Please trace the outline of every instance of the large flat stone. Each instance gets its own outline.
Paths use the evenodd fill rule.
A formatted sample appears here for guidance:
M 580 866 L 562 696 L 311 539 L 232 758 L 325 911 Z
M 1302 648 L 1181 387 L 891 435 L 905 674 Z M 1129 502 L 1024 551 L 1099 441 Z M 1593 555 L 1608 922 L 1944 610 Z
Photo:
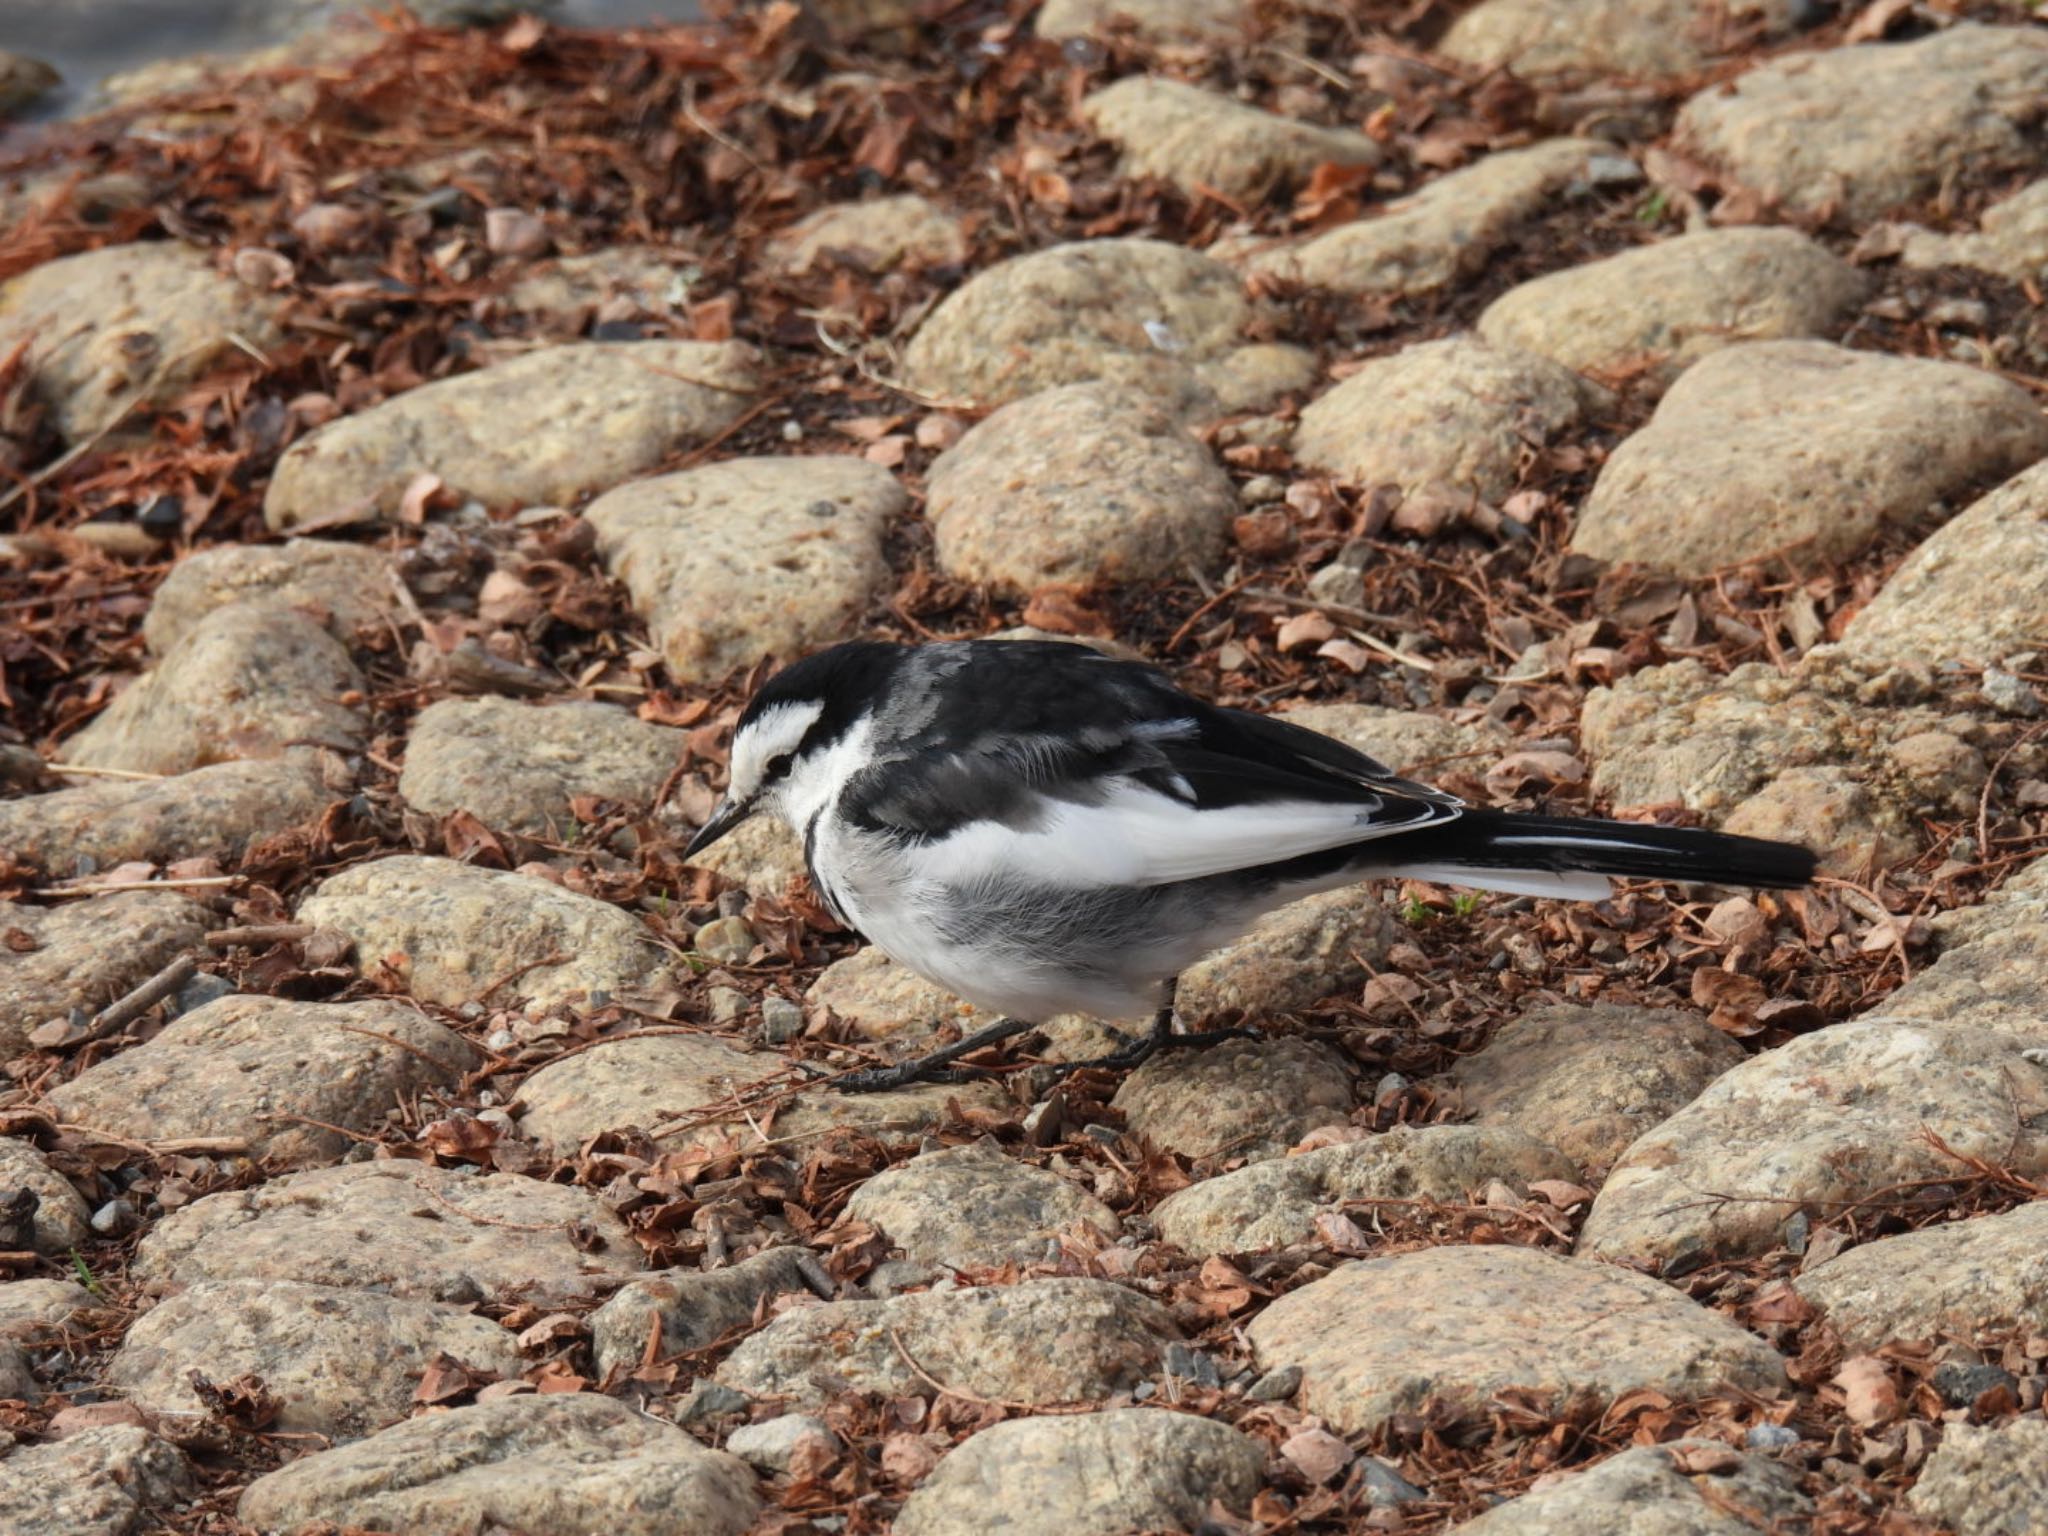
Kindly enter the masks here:
M 714 682 L 765 657 L 794 658 L 807 650 L 847 637 L 889 582 L 883 536 L 909 502 L 890 472 L 856 457 L 821 455 L 809 457 L 736 459 L 626 485 L 596 499 L 586 511 L 610 573 L 623 582 L 661 647 L 673 674 L 685 682 Z
M 1826 1313 L 1829 1322 L 1853 1349 L 1876 1349 L 1893 1340 L 1916 1340 L 1948 1335 L 1970 1340 L 1982 1333 L 2048 1333 L 2048 1204 L 2034 1203 L 2004 1213 L 1949 1222 L 1863 1243 L 1801 1273 L 1796 1282 L 1799 1293 Z
M 451 1089 L 483 1059 L 462 1037 L 413 1008 L 386 1002 L 326 1004 L 237 995 L 180 1015 L 149 1040 L 98 1063 L 48 1092 L 48 1103 L 67 1121 L 137 1140 L 233 1136 L 247 1138 L 250 1156 L 283 1166 L 336 1162 L 354 1143 L 348 1132 L 370 1134 L 383 1129 L 387 1108 L 430 1089 Z
M 850 1216 L 873 1224 L 913 1262 L 968 1269 L 1039 1258 L 1058 1233 L 1084 1226 L 1115 1237 L 1122 1223 L 1107 1206 L 1062 1176 L 1024 1163 L 983 1142 L 924 1154 L 869 1178 L 854 1194 L 846 1208 Z
M 872 275 L 905 266 L 916 267 L 965 262 L 970 250 L 962 218 L 914 193 L 823 206 L 778 235 L 767 249 L 773 263 L 797 275 L 821 266 L 844 264 Z
M 13 1136 L 0 1136 L 0 1201 L 10 1197 L 18 1190 L 27 1189 L 39 1200 L 33 1219 L 34 1246 L 44 1253 L 63 1254 L 89 1238 L 88 1208 L 75 1187 L 51 1166 L 43 1154 L 29 1141 Z
M 256 1480 L 241 1497 L 239 1518 L 267 1530 L 293 1529 L 317 1521 L 406 1532 L 410 1536 L 462 1536 L 494 1526 L 533 1536 L 670 1536 L 682 1529 L 701 1536 L 740 1536 L 760 1507 L 752 1473 L 738 1459 L 703 1446 L 678 1427 L 595 1393 L 510 1396 L 404 1422 L 352 1445 L 307 1456 Z
M 1243 34 L 1250 10 L 1247 0 L 1049 0 L 1036 12 L 1035 29 L 1040 38 L 1057 39 L 1086 36 L 1115 27 L 1130 27 L 1138 36 L 1158 43 L 1222 42 Z
M 850 1301 L 786 1312 L 742 1341 L 716 1372 L 719 1380 L 754 1397 L 821 1403 L 847 1390 L 887 1397 L 913 1396 L 929 1389 L 910 1365 L 959 1392 L 1031 1405 L 1100 1400 L 1157 1374 L 1163 1349 L 1181 1335 L 1163 1305 L 1107 1281 L 1056 1277 L 1006 1286 L 912 1293 L 880 1301 Z
M 92 1294 L 71 1280 L 36 1278 L 0 1282 L 0 1340 L 15 1342 L 37 1342 L 62 1330 L 77 1314 L 96 1306 Z
M 2024 390 L 1999 378 L 1959 364 L 1857 352 L 1818 340 L 1747 342 L 1715 351 L 1679 377 L 1649 423 L 1614 449 L 1579 515 L 1571 547 L 1607 561 L 1635 561 L 1690 575 L 1778 555 L 1812 565 L 1858 553 L 1886 526 L 1927 526 L 1951 503 L 2048 455 L 2048 421 Z
M 2048 178 L 2042 178 L 1985 208 L 1975 232 L 1939 233 L 1910 224 L 1878 226 L 1865 237 L 1882 251 L 1895 248 L 1901 265 L 1922 270 L 1962 265 L 1995 274 L 2017 283 L 2037 281 L 2048 264 Z
M 472 373 L 424 384 L 373 408 L 336 420 L 291 447 L 279 461 L 264 501 L 265 520 L 277 530 L 312 522 L 365 521 L 394 516 L 408 487 L 419 474 L 436 474 L 450 491 L 494 505 L 564 504 L 632 480 L 672 452 L 709 441 L 753 404 L 760 385 L 757 356 L 742 343 L 652 342 L 578 342 L 540 349 Z
M 483 869 L 446 859 L 400 854 L 351 867 L 323 881 L 299 906 L 298 921 L 344 933 L 355 943 L 360 969 L 396 980 L 418 1000 L 456 1005 L 473 1000 L 509 1004 L 520 997 L 542 1007 L 573 1003 L 591 1006 L 597 993 L 615 994 L 651 982 L 668 971 L 669 959 L 645 927 L 623 910 L 533 876 Z
M 653 1272 L 628 1282 L 590 1316 L 592 1354 L 601 1373 L 634 1368 L 644 1355 L 651 1335 L 657 1335 L 660 1353 L 670 1355 L 703 1349 L 735 1330 L 751 1328 L 761 1303 L 775 1295 L 808 1290 L 799 1247 L 771 1248 L 727 1267 L 708 1271 L 679 1268 Z
M 363 1290 L 276 1280 L 202 1280 L 159 1304 L 135 1322 L 107 1367 L 106 1383 L 150 1413 L 206 1420 L 209 1405 L 191 1381 L 195 1375 L 221 1386 L 247 1373 L 259 1377 L 279 1406 L 273 1429 L 352 1439 L 407 1416 L 421 1375 L 439 1353 L 479 1371 L 515 1377 L 524 1364 L 511 1331 L 455 1306 Z
M 1775 40 L 1807 24 L 1807 13 L 1792 0 L 1746 0 L 1727 6 L 1702 0 L 1483 0 L 1454 20 L 1437 47 L 1446 57 L 1481 68 L 1508 68 L 1525 78 L 1559 75 L 1614 74 L 1640 79 L 1688 75 L 1727 50 Z
M 1349 1201 L 1461 1201 L 1496 1180 L 1524 1187 L 1541 1178 L 1575 1180 L 1580 1172 L 1561 1152 L 1518 1131 L 1495 1127 L 1437 1126 L 1417 1128 L 1401 1126 L 1379 1135 L 1266 1161 L 1198 1182 L 1167 1197 L 1152 1214 L 1161 1236 L 1193 1255 L 1250 1252 L 1315 1240 L 1317 1211 Z
M 1416 1410 L 1432 1398 L 1475 1407 L 1500 1389 L 1516 1386 L 1561 1394 L 1587 1391 L 1610 1399 L 1643 1387 L 1682 1397 L 1727 1388 L 1763 1390 L 1784 1385 L 1783 1362 L 1763 1341 L 1663 1284 L 1631 1271 L 1507 1245 L 1433 1247 L 1347 1265 L 1273 1302 L 1246 1329 L 1262 1369 L 1299 1365 L 1304 1372 L 1297 1403 L 1343 1433 L 1371 1432 L 1396 1413 Z
M 1305 180 L 1319 165 L 1374 166 L 1385 156 L 1376 141 L 1354 130 L 1329 128 L 1268 113 L 1225 96 L 1173 80 L 1132 75 L 1094 92 L 1080 102 L 1079 119 L 1121 148 L 1124 175 L 1159 177 L 1196 198 L 1211 190 L 1231 199 L 1259 199 L 1280 184 Z
M 2048 1422 L 2038 1418 L 2016 1420 L 1996 1428 L 1956 1424 L 1945 1425 L 1940 1445 L 1928 1459 L 1906 1500 L 1916 1512 L 1966 1536 L 2032 1536 L 2048 1526 Z
M 222 545 L 190 553 L 178 562 L 154 593 L 142 628 L 151 652 L 166 654 L 213 612 L 224 607 L 276 606 L 311 616 L 344 644 L 388 630 L 398 613 L 398 576 L 389 556 L 378 548 L 330 540 L 295 538 L 278 545 Z
M 176 1509 L 195 1494 L 195 1481 L 182 1451 L 132 1424 L 91 1428 L 52 1443 L 15 1445 L 0 1461 L 0 1527 L 14 1536 L 141 1536 L 166 1529 Z
M 178 1285 L 221 1279 L 271 1279 L 384 1290 L 398 1296 L 450 1302 L 580 1297 L 643 1268 L 638 1248 L 611 1209 L 587 1191 L 510 1174 L 471 1175 L 423 1164 L 363 1162 L 284 1176 L 256 1188 L 211 1194 L 168 1215 L 145 1236 L 133 1260 L 138 1278 Z
M 1348 1120 L 1354 1098 L 1351 1072 L 1342 1056 L 1321 1042 L 1287 1037 L 1257 1040 L 1232 1040 L 1200 1050 L 1186 1049 L 1158 1054 L 1129 1074 L 1118 1089 L 1112 1104 L 1125 1114 L 1128 1129 L 1152 1145 L 1187 1157 L 1257 1160 L 1277 1156 L 1311 1128 Z
M 206 909 L 180 892 L 118 892 L 47 907 L 0 902 L 0 934 L 23 934 L 32 948 L 7 947 L 8 963 L 0 969 L 0 1057 L 20 1054 L 30 1030 L 54 1018 L 65 1018 L 75 1009 L 95 1011 L 157 973 L 179 955 L 199 949 L 210 918 Z
M 1455 1536 L 1753 1536 L 1761 1529 L 1799 1530 L 1812 1513 L 1812 1503 L 1801 1491 L 1795 1469 L 1761 1455 L 1732 1453 L 1723 1442 L 1700 1439 L 1631 1448 L 1585 1471 L 1562 1475 L 1455 1528 Z

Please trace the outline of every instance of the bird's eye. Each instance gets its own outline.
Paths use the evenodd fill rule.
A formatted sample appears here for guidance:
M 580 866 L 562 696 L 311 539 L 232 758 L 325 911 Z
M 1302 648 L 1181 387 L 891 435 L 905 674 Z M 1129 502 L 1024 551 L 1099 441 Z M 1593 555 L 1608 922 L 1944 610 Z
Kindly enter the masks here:
M 792 766 L 792 756 L 786 753 L 770 758 L 763 769 L 763 783 L 773 783 L 786 776 Z

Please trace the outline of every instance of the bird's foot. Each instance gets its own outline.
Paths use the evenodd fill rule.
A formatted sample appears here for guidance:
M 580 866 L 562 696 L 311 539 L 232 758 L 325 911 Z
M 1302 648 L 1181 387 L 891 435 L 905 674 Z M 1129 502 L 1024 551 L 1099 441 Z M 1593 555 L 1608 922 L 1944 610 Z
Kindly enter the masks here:
M 1124 1070 L 1140 1065 L 1161 1051 L 1206 1047 L 1234 1039 L 1258 1039 L 1258 1031 L 1246 1028 L 1229 1028 L 1192 1033 L 1174 1033 L 1170 1017 L 1163 1028 L 1157 1023 L 1147 1034 L 1135 1038 L 1111 1053 L 1085 1061 L 1059 1064 L 1054 1070 L 1059 1078 L 1087 1069 Z
M 898 1089 L 917 1082 L 966 1083 L 989 1075 L 988 1069 L 950 1066 L 953 1061 L 1034 1027 L 1028 1021 L 1002 1018 L 954 1043 L 890 1067 L 865 1069 L 839 1076 L 832 1084 L 839 1092 L 868 1093 Z

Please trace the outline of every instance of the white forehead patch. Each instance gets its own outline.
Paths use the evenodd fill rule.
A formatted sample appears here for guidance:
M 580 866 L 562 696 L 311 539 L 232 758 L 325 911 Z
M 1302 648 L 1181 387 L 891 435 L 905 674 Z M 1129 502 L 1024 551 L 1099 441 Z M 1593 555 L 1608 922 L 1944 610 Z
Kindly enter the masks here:
M 761 788 L 768 764 L 778 756 L 793 753 L 825 707 L 817 700 L 783 702 L 765 710 L 736 734 L 732 746 L 728 793 L 736 800 L 751 799 Z

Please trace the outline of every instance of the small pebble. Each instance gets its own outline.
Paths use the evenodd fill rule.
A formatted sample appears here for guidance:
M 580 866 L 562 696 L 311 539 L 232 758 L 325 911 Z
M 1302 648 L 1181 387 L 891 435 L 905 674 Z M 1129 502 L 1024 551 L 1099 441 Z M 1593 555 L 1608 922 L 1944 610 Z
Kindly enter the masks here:
M 1393 1467 L 1373 1457 L 1361 1455 L 1353 1465 L 1350 1482 L 1363 1493 L 1369 1508 L 1384 1508 L 1425 1501 L 1429 1496 L 1425 1490 L 1408 1481 Z
M 755 941 L 754 935 L 743 919 L 735 916 L 718 918 L 698 929 L 693 940 L 694 950 L 718 964 L 737 965 L 745 963 L 752 951 Z
M 1164 1365 L 1167 1373 L 1206 1388 L 1219 1389 L 1222 1383 L 1221 1373 L 1213 1356 L 1176 1341 L 1165 1350 Z
M 1246 1390 L 1246 1397 L 1256 1401 L 1279 1401 L 1292 1397 L 1302 1383 L 1302 1369 L 1297 1365 L 1289 1365 L 1265 1373 L 1257 1378 Z
M 787 1472 L 806 1447 L 816 1447 L 823 1460 L 837 1454 L 843 1444 L 835 1432 L 821 1420 L 806 1414 L 787 1414 L 756 1424 L 735 1428 L 727 1439 L 727 1450 L 757 1468 L 776 1473 Z
M 746 993 L 730 987 L 719 986 L 710 989 L 709 998 L 713 1022 L 724 1023 L 731 1022 L 743 1016 L 751 1001 Z
M 762 1023 L 762 1039 L 769 1044 L 782 1044 L 801 1036 L 807 1022 L 801 1005 L 783 997 L 771 995 L 764 998 L 761 1005 Z
M 116 1198 L 105 1203 L 92 1214 L 90 1223 L 95 1232 L 103 1236 L 116 1236 L 131 1230 L 137 1222 L 137 1211 L 133 1204 L 124 1198 Z
M 1280 501 L 1285 497 L 1288 483 L 1279 477 L 1271 475 L 1258 475 L 1247 480 L 1242 487 L 1242 499 L 1246 506 L 1253 507 Z
M 1797 1445 L 1801 1438 L 1798 1432 L 1788 1426 L 1767 1423 L 1753 1426 L 1745 1434 L 1745 1444 L 1748 1449 L 1769 1452 L 1784 1450 Z
M 751 1401 L 745 1394 L 723 1384 L 701 1377 L 677 1406 L 673 1416 L 676 1423 L 685 1424 L 747 1409 Z
M 1980 693 L 1993 707 L 2006 714 L 2027 717 L 2039 715 L 2044 707 L 2040 695 L 2023 680 L 2011 673 L 1998 668 L 1986 668 L 1980 683 Z
M 1996 1364 L 1975 1362 L 1950 1361 L 1937 1366 L 1932 1376 L 1932 1384 L 1946 1405 L 1952 1408 L 1967 1408 L 1986 1392 L 2002 1387 L 2016 1391 L 2018 1384 L 2017 1378 Z

